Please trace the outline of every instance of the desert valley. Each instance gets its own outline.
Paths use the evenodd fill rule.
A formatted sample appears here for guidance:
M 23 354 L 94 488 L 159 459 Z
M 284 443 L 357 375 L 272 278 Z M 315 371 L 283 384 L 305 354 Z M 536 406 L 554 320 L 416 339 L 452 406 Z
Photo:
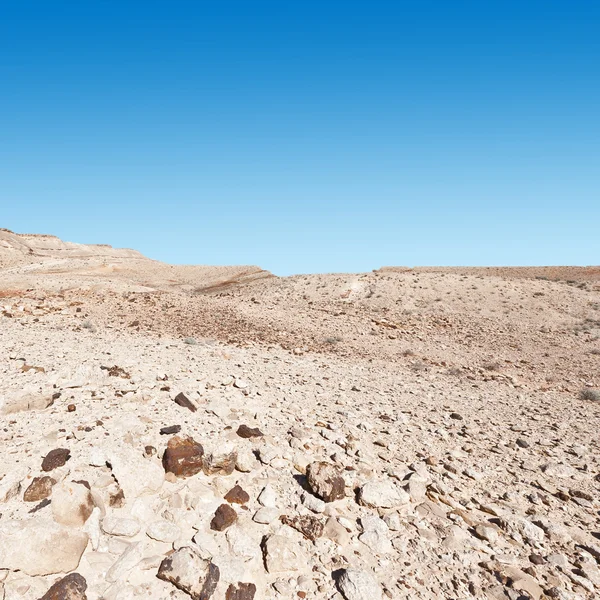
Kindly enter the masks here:
M 257 266 L 174 266 L 147 259 L 136 251 L 70 243 L 48 235 L 23 235 L 0 229 L 0 600 L 187 600 L 291 600 L 477 599 L 486 600 L 590 600 L 600 595 L 600 267 L 480 268 L 384 267 L 368 273 L 277 277 Z

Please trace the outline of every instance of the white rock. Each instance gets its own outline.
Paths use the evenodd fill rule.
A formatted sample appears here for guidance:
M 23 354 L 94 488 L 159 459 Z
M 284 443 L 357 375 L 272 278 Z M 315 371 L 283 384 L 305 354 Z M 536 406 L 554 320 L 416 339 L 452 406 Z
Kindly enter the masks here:
M 269 524 L 277 520 L 280 514 L 279 510 L 275 508 L 271 507 L 262 507 L 254 514 L 253 519 L 256 523 L 265 524 Z
M 151 459 L 145 459 L 140 451 L 119 446 L 110 450 L 109 459 L 113 473 L 124 493 L 126 502 L 132 501 L 137 497 L 156 493 L 163 486 L 165 475 L 164 470 L 159 463 Z
M 278 535 L 272 535 L 267 540 L 265 544 L 265 551 L 264 553 L 267 570 L 270 574 L 290 571 L 297 571 L 306 566 L 307 560 L 298 543 L 286 537 Z
M 369 572 L 352 569 L 346 569 L 340 578 L 338 584 L 340 590 L 346 600 L 382 600 L 382 591 L 381 587 Z
M 383 518 L 389 529 L 393 531 L 399 531 L 402 527 L 402 523 L 399 514 L 395 512 L 393 512 L 385 515 Z
M 279 453 L 275 447 L 269 444 L 262 446 L 259 450 L 259 458 L 262 464 L 268 465 L 274 459 L 279 457 Z
M 257 461 L 253 453 L 249 447 L 239 449 L 235 466 L 238 471 L 243 472 L 251 472 L 257 465 Z
M 134 537 L 140 530 L 140 524 L 135 518 L 122 518 L 110 515 L 104 518 L 102 522 L 102 530 L 109 535 L 128 537 Z
M 39 518 L 22 521 L 6 521 L 0 524 L 0 564 L 3 568 L 22 571 L 30 576 L 45 575 L 73 571 L 78 567 L 80 559 L 88 543 L 88 537 L 86 533 L 62 526 L 51 520 Z
M 427 486 L 425 482 L 420 478 L 415 477 L 411 477 L 408 484 L 406 489 L 412 501 L 416 503 L 420 503 L 426 499 Z
M 90 543 L 94 551 L 98 549 L 101 533 L 101 527 L 100 523 L 101 519 L 101 512 L 100 508 L 96 506 L 93 510 L 84 527 L 84 530 L 88 535 L 90 539 Z
M 103 449 L 98 447 L 94 447 L 90 452 L 88 460 L 88 465 L 96 467 L 104 467 L 107 461 L 107 457 Z
M 304 506 L 313 512 L 318 513 L 323 513 L 327 505 L 324 501 L 308 493 L 304 493 L 302 497 L 302 502 Z
M 25 479 L 26 475 L 26 471 L 20 470 L 6 474 L 0 481 L 0 502 L 6 502 L 19 494 L 21 487 L 21 481 Z
M 229 547 L 230 552 L 237 556 L 241 556 L 248 559 L 261 558 L 262 554 L 259 543 L 249 536 L 247 532 L 243 528 L 238 525 L 234 525 L 226 530 L 226 537 Z
M 389 480 L 382 480 L 369 482 L 363 485 L 359 493 L 359 502 L 363 505 L 378 508 L 392 508 L 406 504 L 410 501 L 410 497 L 408 493 L 395 485 L 393 481 Z
M 85 485 L 73 482 L 63 482 L 53 487 L 51 507 L 53 516 L 56 522 L 73 527 L 83 526 L 92 513 L 94 506 L 93 499 L 90 492 Z
M 149 537 L 155 540 L 166 543 L 173 543 L 180 536 L 181 532 L 180 528 L 174 524 L 164 520 L 160 520 L 152 523 L 148 526 L 146 533 Z
M 361 519 L 361 523 L 363 527 L 363 533 L 359 536 L 359 540 L 377 554 L 386 554 L 392 552 L 392 545 L 389 536 L 389 529 L 387 525 L 383 520 L 376 516 L 366 516 Z
M 144 548 L 143 544 L 139 542 L 135 542 L 128 546 L 126 550 L 121 555 L 113 564 L 106 574 L 106 582 L 113 583 L 120 580 L 136 566 L 143 559 Z
M 257 499 L 260 505 L 266 507 L 275 508 L 277 504 L 277 495 L 274 489 L 269 485 L 268 485 L 263 488 Z
M 52 393 L 26 392 L 21 391 L 5 396 L 0 402 L 0 414 L 7 415 L 22 412 L 43 410 L 52 404 Z

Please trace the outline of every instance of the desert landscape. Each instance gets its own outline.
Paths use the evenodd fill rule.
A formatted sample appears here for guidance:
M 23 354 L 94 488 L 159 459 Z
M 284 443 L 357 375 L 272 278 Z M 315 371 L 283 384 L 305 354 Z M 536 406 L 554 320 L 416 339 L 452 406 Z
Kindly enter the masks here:
M 600 597 L 600 267 L 479 268 L 383 267 L 368 273 L 275 276 L 257 266 L 174 266 L 148 259 L 136 251 L 70 243 L 49 235 L 17 234 L 3 228 L 0 241 L 0 599 L 13 600 L 268 600 L 302 598 L 322 600 L 446 599 L 517 600 L 589 600 Z

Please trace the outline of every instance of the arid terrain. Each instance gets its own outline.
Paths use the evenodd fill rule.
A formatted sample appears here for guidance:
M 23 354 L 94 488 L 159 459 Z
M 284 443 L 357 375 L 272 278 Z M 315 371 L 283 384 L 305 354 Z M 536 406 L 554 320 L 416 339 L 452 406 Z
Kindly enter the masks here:
M 600 597 L 600 267 L 479 268 L 387 267 L 368 273 L 276 277 L 256 266 L 173 266 L 151 260 L 134 251 L 67 243 L 52 236 L 0 232 L 0 600 L 212 600 L 382 600 L 386 599 L 587 600 Z

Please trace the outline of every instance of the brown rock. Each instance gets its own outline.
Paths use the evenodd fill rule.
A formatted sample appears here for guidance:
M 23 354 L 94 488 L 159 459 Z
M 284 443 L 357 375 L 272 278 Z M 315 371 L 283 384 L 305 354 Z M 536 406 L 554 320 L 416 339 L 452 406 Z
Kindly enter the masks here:
M 331 502 L 345 497 L 345 482 L 340 472 L 334 465 L 324 462 L 314 462 L 309 464 L 306 471 L 308 483 L 313 493 L 326 502 Z
M 251 428 L 244 424 L 239 426 L 237 431 L 237 435 L 245 439 L 257 437 L 262 437 L 264 434 L 257 428 Z
M 49 497 L 52 491 L 52 486 L 57 482 L 52 477 L 48 476 L 34 478 L 24 494 L 23 500 L 26 502 L 37 502 Z
M 231 584 L 228 588 L 226 592 L 226 600 L 253 600 L 256 592 L 256 586 L 252 583 L 239 583 L 237 584 Z
M 150 445 L 146 445 L 144 449 L 144 455 L 146 458 L 151 457 L 155 455 L 157 451 L 155 447 Z
M 222 504 L 217 509 L 210 525 L 211 529 L 218 531 L 223 531 L 233 524 L 237 519 L 237 513 L 232 507 L 227 504 Z
M 170 435 L 179 433 L 181 430 L 181 425 L 174 425 L 172 426 L 164 427 L 160 429 L 160 434 L 163 435 Z
M 250 499 L 249 494 L 238 485 L 236 485 L 224 496 L 225 500 L 230 503 L 234 503 L 242 505 L 246 504 Z
M 280 519 L 283 523 L 295 529 L 304 535 L 308 539 L 312 541 L 322 536 L 324 527 L 324 522 L 313 516 L 298 516 L 292 517 L 282 516 Z
M 87 583 L 84 577 L 77 573 L 71 573 L 58 581 L 53 585 L 49 589 L 40 600 L 88 600 L 85 592 L 87 588 Z
M 163 455 L 162 461 L 165 471 L 172 473 L 178 477 L 190 477 L 200 472 L 203 467 L 204 448 L 197 442 L 190 437 L 183 437 L 175 436 L 169 440 L 167 447 Z
M 63 448 L 58 448 L 49 452 L 43 460 L 42 465 L 42 470 L 46 472 L 53 470 L 64 465 L 70 458 L 70 450 Z
M 76 410 L 76 405 L 74 404 L 69 404 L 67 407 L 68 412 L 75 412 Z
M 196 412 L 197 408 L 183 393 L 179 393 L 174 399 L 174 402 L 180 406 L 187 408 L 192 412 Z
M 42 509 L 51 504 L 51 501 L 48 499 L 44 499 L 38 504 L 28 512 L 31 514 L 35 513 Z
M 109 495 L 109 503 L 110 507 L 117 508 L 122 508 L 125 504 L 125 498 L 123 490 L 120 487 L 116 493 Z

